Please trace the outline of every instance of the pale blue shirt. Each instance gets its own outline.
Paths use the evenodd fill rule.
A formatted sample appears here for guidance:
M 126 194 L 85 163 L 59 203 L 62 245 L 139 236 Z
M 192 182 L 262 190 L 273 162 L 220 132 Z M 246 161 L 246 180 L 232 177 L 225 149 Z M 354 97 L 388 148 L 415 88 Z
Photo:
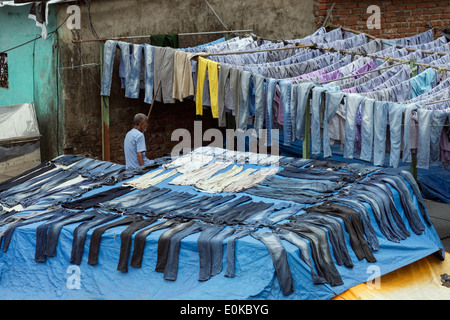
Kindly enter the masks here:
M 145 154 L 146 150 L 146 146 L 144 134 L 136 129 L 134 128 L 128 132 L 125 138 L 124 143 L 124 149 L 126 165 L 126 169 L 132 169 L 140 167 L 137 157 L 137 153 L 142 153 L 143 158 L 144 162 L 144 165 L 148 165 L 152 162 L 147 158 Z

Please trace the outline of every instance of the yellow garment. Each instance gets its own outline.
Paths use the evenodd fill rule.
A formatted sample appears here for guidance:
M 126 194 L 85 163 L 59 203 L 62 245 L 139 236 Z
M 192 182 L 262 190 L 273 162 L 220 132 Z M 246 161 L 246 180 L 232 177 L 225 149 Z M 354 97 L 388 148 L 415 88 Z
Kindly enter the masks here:
M 208 66 L 209 84 L 210 92 L 211 110 L 213 118 L 218 118 L 218 84 L 219 80 L 218 77 L 219 63 L 216 62 L 211 60 L 208 60 Z
M 210 92 L 211 108 L 213 118 L 218 118 L 218 75 L 219 63 L 205 58 L 199 57 L 198 60 L 197 83 L 196 98 L 196 115 L 203 115 L 203 93 L 206 74 L 208 70 Z
M 445 273 L 450 274 L 450 259 L 446 258 L 443 262 L 434 255 L 431 255 L 404 267 L 384 275 L 379 278 L 379 286 L 374 286 L 373 282 L 368 285 L 365 282 L 355 286 L 333 298 L 333 300 L 450 300 L 450 288 L 443 286 L 441 280 L 441 275 Z

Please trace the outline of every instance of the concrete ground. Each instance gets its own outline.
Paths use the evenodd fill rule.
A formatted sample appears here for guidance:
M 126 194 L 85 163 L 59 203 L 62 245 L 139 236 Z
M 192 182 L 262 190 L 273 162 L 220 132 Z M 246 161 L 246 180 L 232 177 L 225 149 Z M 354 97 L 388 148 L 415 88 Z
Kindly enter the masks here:
M 443 244 L 444 248 L 447 253 L 450 253 L 450 204 L 448 204 L 426 200 L 425 201 L 426 205 L 428 209 L 430 217 L 437 232 Z
M 444 248 L 446 252 L 450 253 L 450 204 L 447 204 L 433 201 L 425 200 L 429 213 L 430 217 L 439 236 L 443 244 Z M 0 175 L 0 182 L 4 181 L 10 178 L 10 177 L 4 175 Z

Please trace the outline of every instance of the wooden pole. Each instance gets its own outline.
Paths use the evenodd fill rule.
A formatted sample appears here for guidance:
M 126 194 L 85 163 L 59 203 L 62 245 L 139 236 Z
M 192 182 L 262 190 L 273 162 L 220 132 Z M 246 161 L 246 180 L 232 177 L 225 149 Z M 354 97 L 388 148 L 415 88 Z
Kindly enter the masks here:
M 110 133 L 109 129 L 110 125 L 109 112 L 109 96 L 101 96 L 101 107 L 102 129 L 102 157 L 103 161 L 110 161 Z M 104 49 L 102 44 L 100 44 L 100 64 L 101 84 L 103 80 L 103 57 Z

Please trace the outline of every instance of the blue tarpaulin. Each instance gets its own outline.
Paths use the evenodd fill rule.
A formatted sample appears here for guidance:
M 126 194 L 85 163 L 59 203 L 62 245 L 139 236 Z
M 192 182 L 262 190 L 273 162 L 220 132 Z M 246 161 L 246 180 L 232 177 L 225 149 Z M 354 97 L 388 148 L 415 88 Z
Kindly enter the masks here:
M 108 299 L 134 300 L 143 299 L 176 300 L 180 299 L 205 300 L 249 300 L 253 299 L 284 300 L 328 300 L 354 286 L 395 270 L 435 253 L 444 258 L 443 246 L 433 226 L 425 225 L 425 230 L 419 236 L 412 231 L 404 214 L 398 193 L 391 187 L 395 200 L 395 204 L 411 235 L 399 243 L 388 241 L 381 232 L 376 222 L 370 206 L 364 203 L 370 215 L 372 224 L 380 244 L 380 249 L 374 253 L 377 262 L 371 264 L 365 260 L 359 261 L 353 251 L 349 249 L 350 256 L 354 264 L 354 268 L 336 265 L 344 284 L 336 287 L 326 284 L 313 284 L 310 269 L 300 258 L 299 248 L 283 240 L 287 254 L 287 258 L 294 282 L 294 292 L 287 296 L 282 294 L 272 259 L 266 246 L 255 238 L 247 236 L 236 241 L 235 253 L 235 277 L 225 277 L 227 244 L 223 242 L 223 267 L 222 272 L 206 281 L 199 281 L 199 255 L 197 247 L 198 233 L 184 238 L 181 243 L 177 277 L 175 281 L 164 280 L 163 274 L 155 271 L 157 255 L 158 239 L 164 230 L 152 233 L 147 237 L 143 260 L 141 268 L 128 267 L 128 272 L 117 271 L 121 241 L 120 234 L 127 226 L 116 227 L 108 230 L 102 235 L 97 265 L 87 265 L 91 229 L 87 234 L 83 259 L 80 265 L 71 265 L 70 260 L 74 230 L 79 223 L 64 226 L 59 237 L 55 257 L 48 257 L 44 263 L 35 262 L 36 232 L 37 223 L 15 229 L 8 251 L 0 253 L 0 299 L 69 299 Z M 158 184 L 156 187 L 201 194 L 191 186 L 170 185 L 171 178 Z M 122 181 L 114 186 L 104 186 L 85 193 L 82 198 L 122 185 Z M 252 196 L 254 200 L 276 203 L 280 200 Z M 346 247 L 351 248 L 349 235 L 345 233 Z M 244 164 L 244 168 L 263 168 L 258 165 Z M 410 187 L 410 192 L 417 208 L 418 204 Z

